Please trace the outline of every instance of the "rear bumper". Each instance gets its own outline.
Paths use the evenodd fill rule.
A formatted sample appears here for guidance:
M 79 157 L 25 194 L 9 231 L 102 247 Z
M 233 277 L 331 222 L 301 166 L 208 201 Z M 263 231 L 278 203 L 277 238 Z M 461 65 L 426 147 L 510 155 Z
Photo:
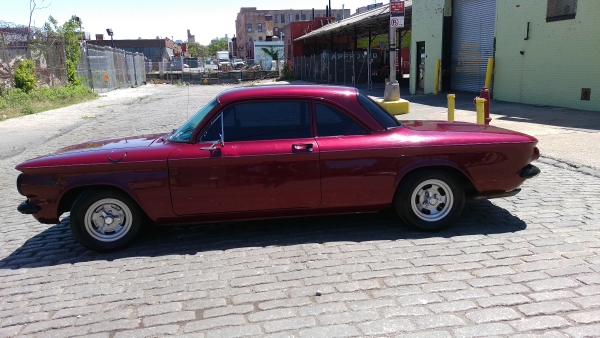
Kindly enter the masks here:
M 38 212 L 41 208 L 37 205 L 28 202 L 30 201 L 27 200 L 23 202 L 18 206 L 17 210 L 23 214 L 34 214 Z
M 523 178 L 523 179 L 527 179 L 532 178 L 536 176 L 541 172 L 539 168 L 533 165 L 530 164 L 526 166 L 519 172 L 519 176 Z

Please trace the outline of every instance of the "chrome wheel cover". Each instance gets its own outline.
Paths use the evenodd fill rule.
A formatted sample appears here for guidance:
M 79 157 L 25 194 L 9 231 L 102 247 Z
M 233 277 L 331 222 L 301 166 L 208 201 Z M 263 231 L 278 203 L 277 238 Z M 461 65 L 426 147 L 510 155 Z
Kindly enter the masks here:
M 453 193 L 449 186 L 443 181 L 436 179 L 430 179 L 420 183 L 414 190 L 411 196 L 411 204 L 413 213 L 422 220 L 429 222 L 439 221 L 448 215 L 452 208 L 454 201 Z
M 123 202 L 117 199 L 110 198 L 106 198 L 97 201 L 88 208 L 85 215 L 84 222 L 85 228 L 89 235 L 96 240 L 104 242 L 112 242 L 121 239 L 130 231 L 132 223 L 132 214 L 130 208 Z

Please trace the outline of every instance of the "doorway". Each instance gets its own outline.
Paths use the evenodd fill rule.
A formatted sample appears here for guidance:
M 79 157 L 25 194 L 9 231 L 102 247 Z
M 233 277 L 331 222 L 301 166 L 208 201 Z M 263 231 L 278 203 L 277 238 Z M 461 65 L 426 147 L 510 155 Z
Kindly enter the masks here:
M 425 61 L 426 57 L 425 50 L 425 41 L 416 41 L 417 53 L 417 58 L 416 62 L 417 66 L 416 86 L 416 90 L 418 94 L 422 94 L 424 91 L 425 67 Z

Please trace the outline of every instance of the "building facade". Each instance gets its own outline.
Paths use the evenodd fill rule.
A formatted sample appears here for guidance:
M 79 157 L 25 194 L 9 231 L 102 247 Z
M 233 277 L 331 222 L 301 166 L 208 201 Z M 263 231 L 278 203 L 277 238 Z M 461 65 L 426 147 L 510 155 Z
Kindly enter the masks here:
M 324 18 L 326 15 L 326 9 L 276 10 L 259 10 L 255 7 L 242 7 L 237 15 L 236 24 L 236 49 L 232 51 L 233 57 L 250 58 L 254 58 L 253 51 L 253 41 L 265 41 L 282 40 L 284 28 L 288 23 L 300 21 L 312 21 L 317 18 Z M 350 9 L 331 9 L 331 16 L 339 20 L 350 16 Z
M 411 74 L 410 93 L 433 93 L 437 59 L 441 61 L 438 86 L 444 91 L 461 91 L 477 93 L 484 86 L 488 59 L 494 58 L 493 76 L 490 88 L 494 99 L 529 104 L 549 105 L 596 111 L 600 111 L 600 45 L 595 38 L 589 38 L 599 34 L 600 1 L 578 0 L 414 0 L 411 51 Z

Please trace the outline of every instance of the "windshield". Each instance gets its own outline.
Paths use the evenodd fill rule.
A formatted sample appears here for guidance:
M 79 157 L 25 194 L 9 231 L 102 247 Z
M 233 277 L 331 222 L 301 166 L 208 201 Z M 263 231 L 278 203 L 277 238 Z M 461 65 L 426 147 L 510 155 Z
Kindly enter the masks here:
M 180 128 L 174 132 L 174 133 L 169 139 L 170 141 L 177 142 L 186 142 L 190 141 L 191 136 L 198 125 L 204 118 L 218 103 L 217 99 L 215 98 L 207 104 L 201 109 L 189 120 Z

